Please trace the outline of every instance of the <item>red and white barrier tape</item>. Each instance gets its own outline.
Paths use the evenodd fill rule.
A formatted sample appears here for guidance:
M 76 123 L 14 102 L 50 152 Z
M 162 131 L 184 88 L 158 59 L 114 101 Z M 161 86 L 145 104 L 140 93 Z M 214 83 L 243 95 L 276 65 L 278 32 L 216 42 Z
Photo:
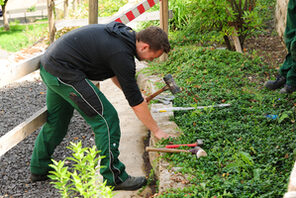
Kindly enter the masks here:
M 126 24 L 128 23 L 152 7 L 156 4 L 159 3 L 160 0 L 145 0 L 143 1 L 133 8 L 129 10 L 119 17 L 115 19 L 115 21 Z

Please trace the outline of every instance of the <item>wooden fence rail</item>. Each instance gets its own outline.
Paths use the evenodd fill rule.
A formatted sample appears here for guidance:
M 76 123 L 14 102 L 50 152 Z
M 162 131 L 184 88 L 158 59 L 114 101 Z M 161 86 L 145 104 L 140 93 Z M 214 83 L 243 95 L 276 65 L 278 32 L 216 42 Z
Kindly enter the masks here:
M 0 138 L 0 157 L 36 130 L 45 123 L 47 116 L 47 108 L 43 106 L 43 108 L 36 112 L 29 118 L 11 130 Z M 0 82 L 0 87 L 4 86 L 29 74 L 39 69 L 39 64 L 42 53 L 36 56 L 14 66 L 15 69 L 1 77 Z
M 13 66 L 12 65 L 13 70 L 9 71 L 3 76 L 1 76 L 0 83 L 0 87 L 4 86 L 17 80 L 39 69 L 39 62 L 41 57 L 43 53 L 35 56 L 20 63 Z
M 13 129 L 0 138 L 0 157 L 6 153 L 8 151 L 15 146 L 40 127 L 45 123 L 47 116 L 47 109 L 48 108 L 44 107 L 38 111 L 25 121 L 17 126 Z

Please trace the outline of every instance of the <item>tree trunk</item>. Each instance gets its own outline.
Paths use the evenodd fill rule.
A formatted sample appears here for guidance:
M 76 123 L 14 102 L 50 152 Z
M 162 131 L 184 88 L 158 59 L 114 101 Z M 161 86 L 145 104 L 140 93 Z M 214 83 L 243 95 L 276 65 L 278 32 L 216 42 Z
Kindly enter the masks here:
M 242 53 L 243 53 L 241 44 L 239 39 L 238 34 L 236 30 L 234 30 L 233 34 L 232 32 L 232 37 L 236 51 Z
M 231 43 L 228 37 L 228 36 L 225 35 L 224 38 L 225 43 L 227 47 L 227 49 L 232 51 L 233 49 L 231 45 Z
M 3 26 L 5 31 L 8 31 L 10 29 L 8 19 L 6 12 L 6 5 L 8 1 L 9 0 L 6 0 L 2 3 L 4 4 L 0 7 L 2 7 L 3 21 Z
M 49 33 L 50 43 L 53 43 L 54 42 L 55 32 L 56 31 L 54 17 L 54 0 L 47 0 L 48 15 L 49 27 Z
M 73 0 L 72 4 L 73 2 L 73 10 L 75 11 L 77 8 L 77 0 Z
M 246 35 L 240 35 L 239 38 L 241 44 L 242 50 L 244 47 L 244 43 Z
M 68 0 L 64 0 L 64 17 L 65 19 L 68 18 L 68 2 L 69 4 Z

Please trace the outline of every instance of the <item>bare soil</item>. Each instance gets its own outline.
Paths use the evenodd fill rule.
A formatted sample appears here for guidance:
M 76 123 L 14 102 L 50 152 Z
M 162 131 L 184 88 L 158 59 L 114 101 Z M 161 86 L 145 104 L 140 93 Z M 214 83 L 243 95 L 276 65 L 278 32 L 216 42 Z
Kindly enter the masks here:
M 247 39 L 246 39 L 244 47 L 247 52 L 250 53 L 255 52 L 258 56 L 262 57 L 262 59 L 272 67 L 278 69 L 284 61 L 286 56 L 287 52 L 285 45 L 281 37 L 279 37 L 275 32 L 274 33 L 275 29 L 274 27 L 269 27 L 271 28 L 267 30 L 267 32 L 260 34 L 256 36 L 253 36 Z

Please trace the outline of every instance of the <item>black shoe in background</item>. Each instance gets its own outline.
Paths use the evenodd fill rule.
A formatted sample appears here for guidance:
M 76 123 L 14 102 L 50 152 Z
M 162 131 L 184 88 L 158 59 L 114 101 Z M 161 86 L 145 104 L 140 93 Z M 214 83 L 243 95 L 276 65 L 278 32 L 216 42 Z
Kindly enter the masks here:
M 295 90 L 296 92 L 296 87 L 295 86 L 291 86 L 286 84 L 284 87 L 284 89 L 283 87 L 280 91 L 281 94 L 290 94 L 294 92 Z
M 281 88 L 285 85 L 286 81 L 286 78 L 282 76 L 278 75 L 276 80 L 267 81 L 264 86 L 268 89 L 271 90 L 273 90 Z

